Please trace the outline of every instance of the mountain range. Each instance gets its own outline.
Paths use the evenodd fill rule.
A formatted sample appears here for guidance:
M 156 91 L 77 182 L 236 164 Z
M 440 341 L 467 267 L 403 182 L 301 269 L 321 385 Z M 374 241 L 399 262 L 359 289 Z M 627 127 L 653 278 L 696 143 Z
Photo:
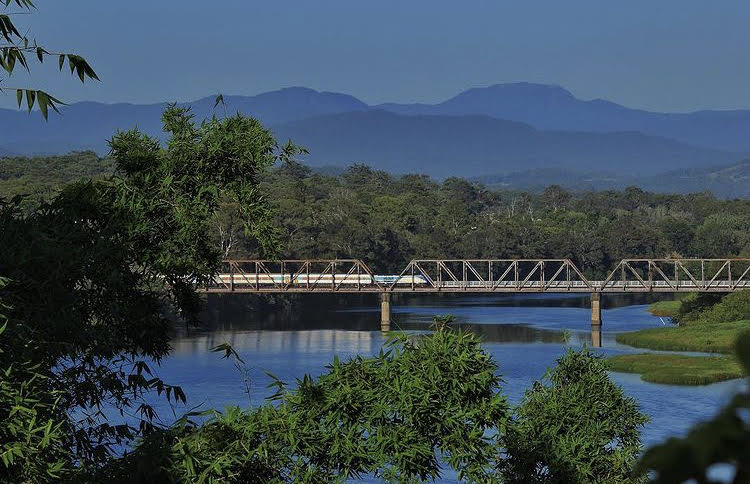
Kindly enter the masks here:
M 437 104 L 382 104 L 376 107 L 402 114 L 460 115 L 465 114 L 482 114 L 497 118 L 521 121 L 543 130 L 585 131 L 598 132 L 637 131 L 645 134 L 670 138 L 694 145 L 729 151 L 750 151 L 750 110 L 716 111 L 700 111 L 689 113 L 660 113 L 628 108 L 602 99 L 582 100 L 575 97 L 568 91 L 558 86 L 526 83 L 511 83 L 467 90 L 450 99 Z
M 310 154 L 305 160 L 311 165 L 343 165 L 360 162 L 394 173 L 423 172 L 437 177 L 486 175 L 534 168 L 553 167 L 570 170 L 592 170 L 619 173 L 637 171 L 652 174 L 669 169 L 695 167 L 736 161 L 736 154 L 687 145 L 670 139 L 644 135 L 636 132 L 597 133 L 538 130 L 527 124 L 479 115 L 451 116 L 418 115 L 410 116 L 376 110 L 313 117 L 274 126 L 277 135 L 281 140 L 291 139 L 309 149 Z
M 287 88 L 254 96 L 224 96 L 227 113 L 240 112 L 260 118 L 283 141 L 289 138 L 311 151 L 304 161 L 314 166 L 343 165 L 360 162 L 393 172 L 423 172 L 437 177 L 504 174 L 537 168 L 627 174 L 635 170 L 644 175 L 671 170 L 695 169 L 738 162 L 750 152 L 750 110 L 661 113 L 632 109 L 604 100 L 580 100 L 561 87 L 526 83 L 513 83 L 470 89 L 438 104 L 383 104 L 371 106 L 350 95 L 317 91 L 306 88 Z M 161 138 L 160 115 L 167 104 L 110 104 L 83 102 L 65 106 L 60 116 L 52 115 L 47 123 L 36 113 L 28 114 L 13 110 L 0 110 L 0 143 L 5 151 L 24 154 L 50 154 L 89 149 L 106 154 L 108 140 L 116 130 L 136 128 Z M 214 107 L 214 96 L 183 104 L 191 107 L 197 119 L 226 113 L 224 106 Z

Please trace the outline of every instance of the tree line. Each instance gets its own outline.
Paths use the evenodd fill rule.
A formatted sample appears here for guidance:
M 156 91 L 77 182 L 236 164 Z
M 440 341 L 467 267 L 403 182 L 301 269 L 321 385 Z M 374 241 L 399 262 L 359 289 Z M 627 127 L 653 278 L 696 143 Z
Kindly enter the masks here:
M 278 245 L 280 258 L 361 258 L 376 272 L 400 271 L 411 258 L 507 259 L 518 258 L 570 258 L 589 276 L 602 276 L 623 258 L 702 257 L 734 257 L 750 255 L 750 199 L 720 200 L 706 192 L 684 195 L 649 193 L 634 187 L 620 191 L 572 192 L 553 185 L 538 193 L 490 189 L 459 177 L 438 181 L 423 175 L 395 176 L 357 163 L 339 174 L 318 173 L 292 159 L 259 175 L 258 193 L 271 209 L 270 232 Z M 26 195 L 21 208 L 30 209 L 68 182 L 84 177 L 101 177 L 113 171 L 112 160 L 86 152 L 54 157 L 0 159 L 0 196 Z M 261 254 L 255 238 L 246 232 L 235 203 L 223 199 L 212 223 L 212 236 L 225 257 L 257 257 Z
M 319 175 L 302 166 L 281 166 L 263 180 L 264 193 L 273 208 L 284 256 L 292 258 L 319 257 L 347 257 L 363 259 L 379 271 L 399 270 L 412 258 L 506 259 L 515 258 L 570 258 L 588 274 L 601 275 L 622 259 L 633 257 L 724 257 L 750 254 L 750 200 L 718 200 L 709 193 L 678 195 L 648 193 L 634 187 L 621 191 L 571 193 L 557 186 L 550 186 L 540 193 L 489 190 L 480 184 L 455 177 L 438 182 L 421 175 L 393 176 L 362 165 L 354 165 L 338 176 Z M 253 250 L 237 238 L 239 244 L 232 244 L 228 255 L 253 255 Z M 223 233 L 231 233 L 231 216 L 222 220 Z

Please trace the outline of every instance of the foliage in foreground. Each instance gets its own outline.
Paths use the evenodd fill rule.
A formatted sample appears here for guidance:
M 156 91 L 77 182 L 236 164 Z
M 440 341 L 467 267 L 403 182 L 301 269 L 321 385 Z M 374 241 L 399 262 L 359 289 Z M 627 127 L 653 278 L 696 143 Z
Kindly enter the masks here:
M 431 479 L 440 476 L 440 458 L 468 481 L 486 482 L 491 476 L 490 462 L 496 458 L 496 448 L 492 434 L 503 434 L 510 407 L 499 391 L 500 380 L 495 362 L 481 348 L 478 338 L 470 333 L 439 330 L 433 335 L 416 339 L 402 335 L 394 336 L 384 352 L 373 358 L 359 357 L 343 362 L 336 358 L 319 380 L 304 376 L 291 391 L 278 381 L 277 402 L 246 411 L 231 407 L 198 427 L 185 420 L 169 430 L 155 433 L 146 438 L 131 455 L 108 466 L 95 479 L 110 482 L 300 482 L 342 481 L 368 473 L 392 483 Z
M 111 143 L 117 174 L 111 178 L 75 183 L 28 215 L 21 214 L 18 200 L 0 201 L 0 274 L 9 281 L 0 290 L 0 298 L 4 303 L 5 329 L 0 338 L 0 371 L 4 371 L 1 386 L 0 427 L 3 463 L 0 479 L 12 482 L 43 480 L 64 467 L 97 465 L 108 460 L 119 445 L 153 430 L 156 414 L 144 397 L 155 392 L 171 401 L 186 399 L 181 389 L 159 379 L 149 367 L 168 354 L 172 323 L 166 316 L 168 309 L 189 321 L 195 318 L 200 302 L 193 286 L 216 272 L 222 256 L 209 234 L 221 200 L 234 199 L 242 208 L 239 218 L 244 221 L 248 234 L 257 236 L 263 249 L 273 250 L 273 239 L 268 228 L 266 206 L 257 192 L 259 173 L 275 162 L 276 144 L 270 133 L 258 121 L 240 116 L 194 125 L 187 110 L 172 107 L 163 114 L 164 129 L 172 135 L 166 147 L 137 131 L 118 133 Z M 26 463 L 25 459 L 41 458 L 39 465 Z M 43 474 L 32 469 L 47 466 Z
M 71 73 L 76 75 L 82 83 L 87 79 L 99 80 L 98 76 L 85 59 L 78 54 L 51 51 L 39 44 L 29 33 L 30 29 L 29 25 L 17 25 L 17 19 L 26 17 L 22 14 L 31 14 L 36 8 L 32 0 L 1 0 L 0 5 L 0 69 L 0 93 L 7 91 L 14 91 L 19 108 L 23 105 L 29 112 L 36 106 L 46 120 L 50 108 L 56 111 L 62 102 L 45 91 L 19 86 L 8 86 L 6 81 L 10 80 L 15 71 L 22 70 L 31 73 L 31 64 L 36 61 L 43 63 L 45 59 L 55 63 L 61 72 L 67 63 Z
M 732 482 L 738 484 L 750 482 L 750 406 L 750 388 L 746 385 L 714 418 L 707 422 L 698 424 L 683 438 L 672 438 L 663 444 L 653 447 L 646 452 L 639 463 L 639 470 L 653 472 L 656 484 L 680 483 L 692 480 L 701 483 L 715 483 L 709 476 L 709 469 L 718 464 L 726 464 L 734 467 L 735 473 Z M 750 332 L 746 332 L 736 341 L 737 355 L 746 375 L 750 373 Z
M 0 462 L 0 478 L 4 482 L 38 482 L 59 478 L 66 469 L 68 463 L 68 451 L 65 447 L 64 431 L 67 430 L 66 422 L 56 417 L 62 392 L 49 393 L 47 378 L 33 361 L 12 360 L 12 356 L 5 353 L 8 321 L 7 314 L 10 308 L 0 300 Z M 7 284 L 7 280 L 0 278 L 0 290 Z
M 743 369 L 733 356 L 689 356 L 677 354 L 653 353 L 618 355 L 607 359 L 610 370 L 618 372 L 635 373 L 641 374 L 641 380 L 656 383 L 682 385 L 704 385 L 716 382 L 740 378 L 744 375 Z
M 579 352 L 569 350 L 546 375 L 542 381 L 537 381 L 526 393 L 507 432 L 501 439 L 507 455 L 501 462 L 501 472 L 506 482 L 522 484 L 574 482 L 601 483 L 627 483 L 640 481 L 638 477 L 633 477 L 632 470 L 641 449 L 640 431 L 649 418 L 640 412 L 637 402 L 624 394 L 623 390 L 608 377 L 606 361 L 585 349 Z

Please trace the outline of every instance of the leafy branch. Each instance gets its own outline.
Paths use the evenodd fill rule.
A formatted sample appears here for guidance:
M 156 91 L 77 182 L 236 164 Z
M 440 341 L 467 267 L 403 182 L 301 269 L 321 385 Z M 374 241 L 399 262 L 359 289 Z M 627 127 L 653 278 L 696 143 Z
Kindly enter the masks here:
M 72 75 L 76 75 L 84 83 L 86 79 L 101 80 L 91 66 L 84 58 L 77 54 L 60 52 L 52 52 L 37 44 L 36 40 L 30 40 L 26 35 L 21 33 L 10 17 L 22 13 L 29 13 L 36 6 L 29 0 L 0 0 L 0 2 L 6 9 L 12 5 L 29 10 L 29 12 L 0 13 L 0 38 L 6 41 L 0 44 L 0 65 L 10 78 L 18 66 L 30 73 L 29 57 L 34 56 L 41 65 L 47 57 L 57 57 L 58 67 L 61 72 L 67 64 Z M 0 92 L 15 90 L 19 108 L 25 103 L 29 113 L 37 105 L 44 119 L 48 118 L 49 108 L 59 113 L 58 106 L 66 104 L 45 91 L 19 87 L 11 87 L 3 85 L 0 79 Z

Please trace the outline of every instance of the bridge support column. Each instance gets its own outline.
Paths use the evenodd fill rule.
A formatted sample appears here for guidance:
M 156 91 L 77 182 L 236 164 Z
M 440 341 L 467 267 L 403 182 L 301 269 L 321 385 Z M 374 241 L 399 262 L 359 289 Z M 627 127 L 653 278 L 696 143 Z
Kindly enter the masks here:
M 380 326 L 381 331 L 386 332 L 390 331 L 391 317 L 391 305 L 390 300 L 391 294 L 386 292 L 380 293 L 380 307 L 381 311 Z
M 591 294 L 591 308 L 592 312 L 591 323 L 591 327 L 592 347 L 598 348 L 602 346 L 602 341 L 601 328 L 602 324 L 601 305 L 601 293 L 596 292 Z

